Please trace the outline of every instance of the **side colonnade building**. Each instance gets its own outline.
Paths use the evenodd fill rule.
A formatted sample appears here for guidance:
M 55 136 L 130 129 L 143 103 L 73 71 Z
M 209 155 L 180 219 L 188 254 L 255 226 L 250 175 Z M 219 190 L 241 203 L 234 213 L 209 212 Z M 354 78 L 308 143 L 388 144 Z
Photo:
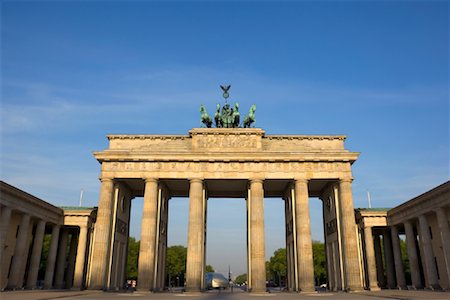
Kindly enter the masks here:
M 95 220 L 96 209 L 82 207 L 64 208 L 56 207 L 42 200 L 4 182 L 0 181 L 0 279 L 0 290 L 31 289 L 42 288 L 46 289 L 57 288 L 76 288 L 81 289 L 85 287 L 89 248 Z M 45 241 L 49 243 L 48 253 L 42 252 Z
M 450 290 L 450 183 L 449 181 L 392 209 L 356 209 L 356 216 L 360 236 L 363 242 L 360 249 L 364 260 L 364 284 L 367 289 L 376 290 L 381 288 L 410 289 Z M 405 267 L 409 267 L 410 279 L 405 276 Z M 406 244 L 402 252 L 401 243 Z

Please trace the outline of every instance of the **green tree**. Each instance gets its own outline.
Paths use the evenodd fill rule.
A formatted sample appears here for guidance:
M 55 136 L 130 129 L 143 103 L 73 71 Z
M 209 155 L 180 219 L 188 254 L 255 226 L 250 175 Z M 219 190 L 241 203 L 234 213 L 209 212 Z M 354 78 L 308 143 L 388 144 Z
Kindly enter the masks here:
M 129 237 L 128 243 L 128 247 L 127 268 L 127 279 L 132 279 L 136 280 L 138 275 L 138 261 L 140 245 L 140 241 L 135 241 L 137 240 L 133 237 Z
M 210 265 L 206 265 L 205 270 L 207 272 L 215 272 L 214 268 Z
M 169 283 L 170 286 L 179 285 L 184 285 L 184 279 L 186 270 L 186 266 L 187 248 L 180 245 L 172 246 L 167 248 L 166 265 L 166 273 L 170 282 Z
M 246 273 L 244 274 L 238 275 L 234 281 L 237 284 L 245 284 L 247 281 L 247 275 Z
M 268 273 L 267 280 L 272 280 L 279 285 L 281 285 L 281 284 L 285 278 L 287 273 L 287 267 L 286 250 L 285 248 L 281 248 L 276 250 L 266 265 Z
M 313 241 L 312 247 L 313 249 L 313 261 L 314 269 L 315 285 L 319 285 L 326 282 L 327 280 L 326 268 L 325 249 L 324 243 L 323 243 L 319 241 Z

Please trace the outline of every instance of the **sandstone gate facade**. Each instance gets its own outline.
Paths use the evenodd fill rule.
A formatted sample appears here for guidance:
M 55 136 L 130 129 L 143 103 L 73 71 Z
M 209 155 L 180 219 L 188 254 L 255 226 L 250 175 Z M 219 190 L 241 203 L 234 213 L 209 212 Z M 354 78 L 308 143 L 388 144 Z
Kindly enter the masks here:
M 101 189 L 93 247 L 93 259 L 88 272 L 87 284 L 89 289 L 121 289 L 125 278 L 131 200 L 135 197 L 144 197 L 141 238 L 138 272 L 138 289 L 156 291 L 164 289 L 165 257 L 167 246 L 168 202 L 171 197 L 189 197 L 188 250 L 186 272 L 186 291 L 200 291 L 204 289 L 206 217 L 208 197 L 245 198 L 247 203 L 248 285 L 250 292 L 265 292 L 264 197 L 277 197 L 285 200 L 286 245 L 288 262 L 288 290 L 301 292 L 314 290 L 314 277 L 308 197 L 319 197 L 323 202 L 324 228 L 329 286 L 331 290 L 362 290 L 361 260 L 358 249 L 358 239 L 351 188 L 352 176 L 351 165 L 358 157 L 358 153 L 348 151 L 344 147 L 345 136 L 268 135 L 260 128 L 197 128 L 191 130 L 188 135 L 109 135 L 109 149 L 93 153 L 101 165 Z

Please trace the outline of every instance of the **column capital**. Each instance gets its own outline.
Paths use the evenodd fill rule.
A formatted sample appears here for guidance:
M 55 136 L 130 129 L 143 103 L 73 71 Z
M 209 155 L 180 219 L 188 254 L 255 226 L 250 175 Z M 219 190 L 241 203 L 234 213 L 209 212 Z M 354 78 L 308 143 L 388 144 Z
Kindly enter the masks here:
M 264 181 L 264 179 L 258 178 L 250 178 L 249 181 L 250 185 L 252 183 L 263 183 Z
M 199 183 L 203 183 L 204 181 L 204 179 L 202 178 L 190 178 L 189 181 L 190 183 L 194 183 L 198 182 Z
M 113 178 L 111 177 L 105 177 L 101 176 L 100 178 L 99 176 L 99 180 L 103 183 L 104 182 L 112 182 L 113 180 Z
M 339 178 L 340 183 L 341 182 L 348 183 L 352 183 L 353 179 L 352 177 L 346 177 L 342 178 Z
M 143 179 L 146 183 L 148 182 L 152 182 L 157 183 L 159 179 L 154 177 L 149 177 L 147 178 L 143 178 Z
M 294 178 L 294 183 L 307 183 L 311 180 L 310 179 L 306 178 Z

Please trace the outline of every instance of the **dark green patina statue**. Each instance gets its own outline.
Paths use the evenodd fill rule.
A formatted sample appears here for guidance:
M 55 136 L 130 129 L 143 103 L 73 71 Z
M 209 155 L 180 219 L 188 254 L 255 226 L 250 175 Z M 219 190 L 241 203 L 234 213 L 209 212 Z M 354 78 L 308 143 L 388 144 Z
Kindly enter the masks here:
M 239 104 L 236 102 L 233 109 L 227 102 L 227 98 L 230 96 L 228 92 L 231 86 L 232 85 L 224 86 L 220 86 L 223 91 L 223 96 L 225 99 L 225 105 L 221 108 L 219 103 L 217 104 L 215 113 L 214 118 L 215 127 L 218 128 L 240 128 L 238 127 L 250 128 L 252 124 L 256 121 L 255 116 L 256 106 L 254 103 L 251 107 L 248 115 L 244 117 L 244 120 L 241 126 L 240 119 Z M 211 118 L 208 114 L 203 104 L 200 106 L 201 118 L 201 123 L 208 128 L 211 128 L 213 123 Z

